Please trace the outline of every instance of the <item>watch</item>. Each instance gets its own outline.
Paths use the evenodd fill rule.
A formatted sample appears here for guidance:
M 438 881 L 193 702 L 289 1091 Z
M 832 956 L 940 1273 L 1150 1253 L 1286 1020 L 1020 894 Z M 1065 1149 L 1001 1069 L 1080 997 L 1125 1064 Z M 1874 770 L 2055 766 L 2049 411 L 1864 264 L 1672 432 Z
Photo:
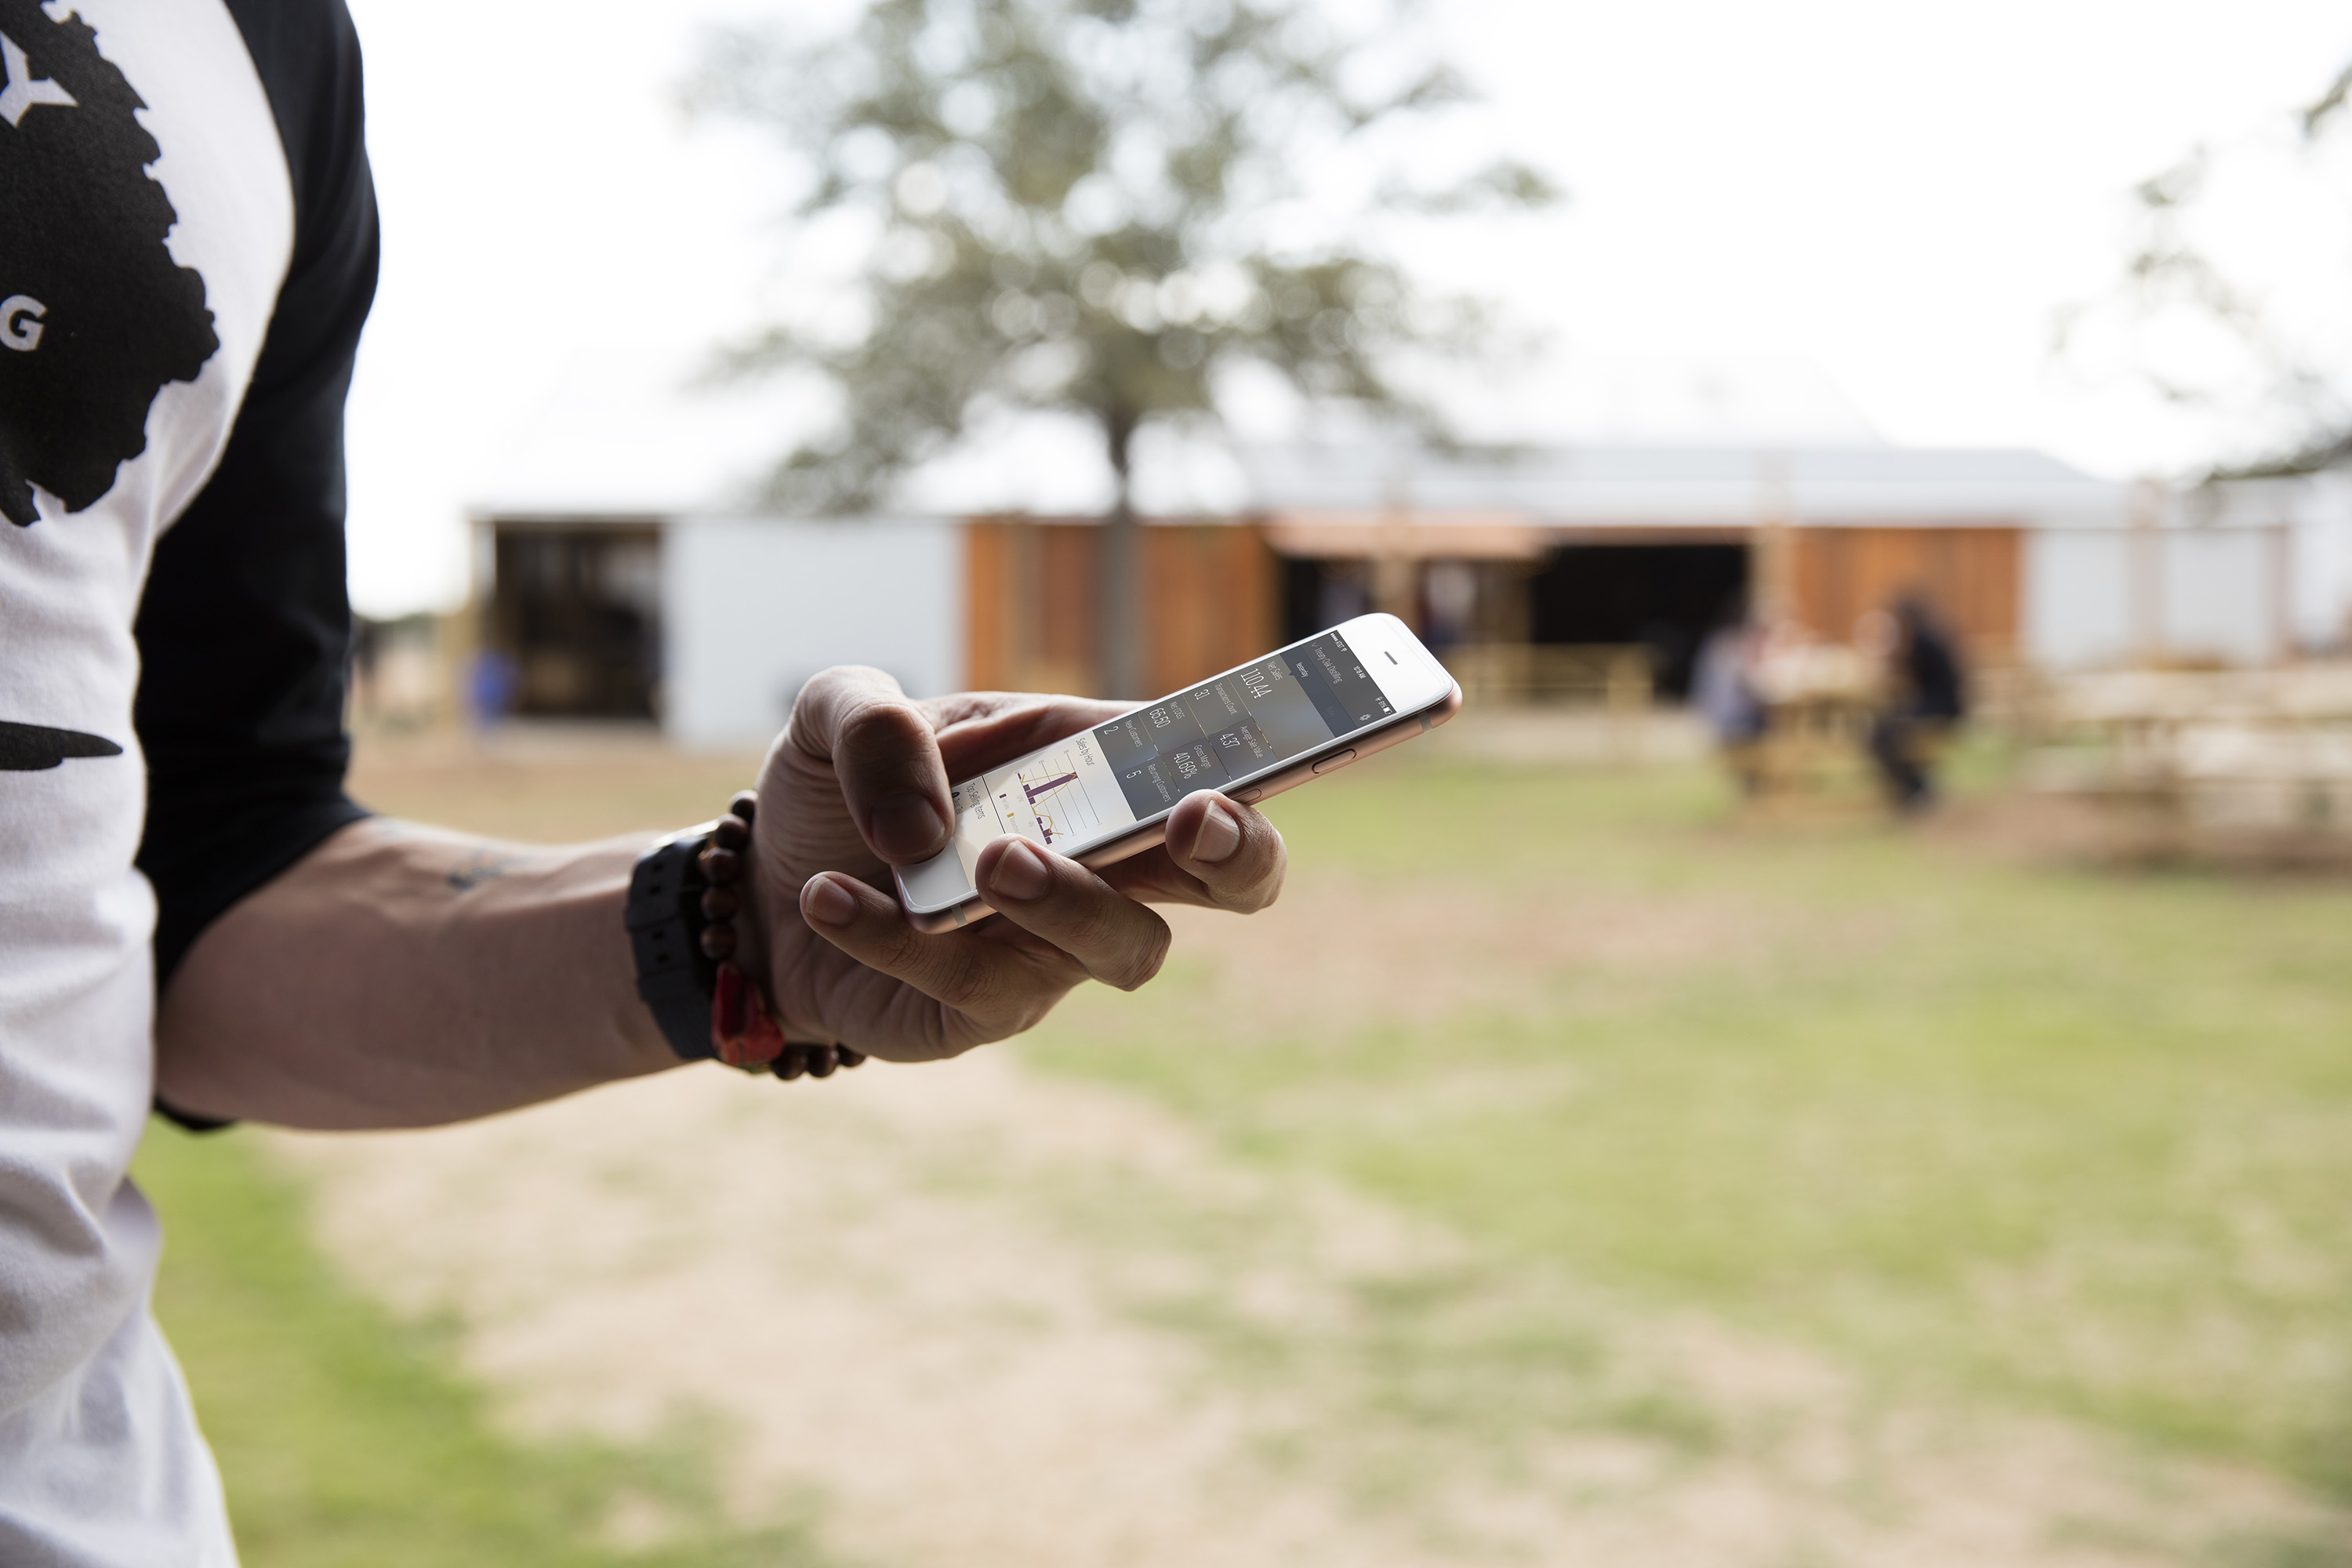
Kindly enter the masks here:
M 675 1053 L 684 1060 L 707 1060 L 718 1056 L 712 1042 L 712 1005 L 717 984 L 717 963 L 702 952 L 701 936 L 707 922 L 701 899 L 709 884 L 698 860 L 717 825 L 713 822 L 679 833 L 655 845 L 635 861 L 624 913 L 635 960 L 637 990 Z

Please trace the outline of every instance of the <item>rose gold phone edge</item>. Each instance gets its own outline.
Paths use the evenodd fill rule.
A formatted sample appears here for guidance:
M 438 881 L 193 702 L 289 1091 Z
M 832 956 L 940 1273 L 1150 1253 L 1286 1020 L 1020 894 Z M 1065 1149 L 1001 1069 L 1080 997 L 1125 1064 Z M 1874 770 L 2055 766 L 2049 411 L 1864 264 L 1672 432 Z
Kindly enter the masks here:
M 1329 754 L 1305 757 L 1266 781 L 1234 791 L 1217 791 L 1243 804 L 1255 805 L 1306 783 L 1334 773 L 1350 764 L 1444 724 L 1460 711 L 1464 699 L 1458 681 L 1453 681 L 1447 693 L 1427 707 L 1352 738 L 1334 737 L 1331 742 L 1349 754 L 1336 762 Z M 1163 844 L 1166 816 L 1162 815 L 1121 837 L 1073 856 L 1081 865 L 1097 870 Z M 901 910 L 909 924 L 925 934 L 940 934 L 983 920 L 996 911 L 976 894 L 944 910 L 921 913 L 908 908 L 900 895 Z

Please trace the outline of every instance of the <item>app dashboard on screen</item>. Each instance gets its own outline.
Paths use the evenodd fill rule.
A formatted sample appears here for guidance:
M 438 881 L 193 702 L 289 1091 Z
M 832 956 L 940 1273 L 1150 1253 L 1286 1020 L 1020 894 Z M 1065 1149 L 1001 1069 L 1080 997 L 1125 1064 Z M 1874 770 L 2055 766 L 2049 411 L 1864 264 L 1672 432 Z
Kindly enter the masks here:
M 1168 808 L 1194 790 L 1226 787 L 1329 742 L 1394 716 L 1391 702 L 1335 630 L 954 787 L 954 854 L 968 891 L 981 848 L 998 837 L 1012 833 L 1067 856 Z M 925 876 L 919 892 L 930 902 L 935 879 Z

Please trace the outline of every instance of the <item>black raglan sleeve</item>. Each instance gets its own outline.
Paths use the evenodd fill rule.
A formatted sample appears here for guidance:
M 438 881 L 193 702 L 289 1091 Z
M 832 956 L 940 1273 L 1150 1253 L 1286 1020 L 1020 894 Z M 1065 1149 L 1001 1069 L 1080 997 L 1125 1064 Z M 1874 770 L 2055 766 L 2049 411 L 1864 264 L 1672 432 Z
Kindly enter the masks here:
M 249 387 L 216 472 L 158 546 L 135 626 L 142 667 L 134 719 L 149 770 L 148 816 L 138 862 L 160 900 L 154 952 L 159 990 L 208 922 L 363 812 L 343 794 L 351 746 L 342 722 L 351 625 L 345 574 L 343 411 L 359 337 L 375 289 L 379 253 L 376 205 L 365 151 L 359 43 L 342 0 L 226 0 L 269 100 L 292 177 L 295 214 L 293 254 Z

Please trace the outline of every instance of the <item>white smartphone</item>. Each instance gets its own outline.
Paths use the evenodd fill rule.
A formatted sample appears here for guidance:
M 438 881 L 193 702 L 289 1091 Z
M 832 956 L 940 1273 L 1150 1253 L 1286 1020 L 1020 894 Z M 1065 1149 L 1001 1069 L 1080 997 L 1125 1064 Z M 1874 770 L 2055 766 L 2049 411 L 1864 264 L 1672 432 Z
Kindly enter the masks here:
M 1402 622 L 1383 613 L 1360 616 L 952 787 L 956 826 L 950 846 L 928 861 L 895 870 L 899 900 L 911 924 L 925 931 L 945 931 L 992 913 L 974 889 L 974 869 L 981 849 L 1010 833 L 1097 868 L 1160 844 L 1168 815 L 1184 795 L 1207 788 L 1251 805 L 1434 727 L 1458 712 L 1462 693 L 1449 673 Z

